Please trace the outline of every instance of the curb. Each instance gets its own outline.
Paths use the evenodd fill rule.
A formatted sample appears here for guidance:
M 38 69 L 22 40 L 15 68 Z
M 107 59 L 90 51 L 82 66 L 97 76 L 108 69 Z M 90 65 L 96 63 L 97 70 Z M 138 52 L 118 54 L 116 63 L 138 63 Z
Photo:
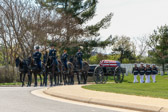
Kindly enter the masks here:
M 145 105 L 133 104 L 129 103 L 117 102 L 105 100 L 102 100 L 93 98 L 89 98 L 77 96 L 73 95 L 75 96 L 59 93 L 54 93 L 47 91 L 51 88 L 47 88 L 49 89 L 43 91 L 43 93 L 47 94 L 48 95 L 61 98 L 75 101 L 87 103 L 100 105 L 112 107 L 116 107 L 121 108 L 135 110 L 139 111 L 152 112 L 168 112 L 168 108 L 163 107 L 149 106 Z

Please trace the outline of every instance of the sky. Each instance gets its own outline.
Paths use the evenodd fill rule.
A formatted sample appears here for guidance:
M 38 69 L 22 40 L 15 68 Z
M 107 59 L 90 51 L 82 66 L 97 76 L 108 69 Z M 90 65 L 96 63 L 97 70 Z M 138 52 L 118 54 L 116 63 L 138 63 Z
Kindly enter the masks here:
M 115 36 L 116 35 L 120 35 L 118 36 L 124 35 L 128 36 L 132 38 L 138 37 L 147 36 L 152 33 L 154 29 L 157 29 L 157 27 L 163 25 L 167 24 L 168 26 L 168 0 L 99 0 L 98 7 L 97 5 L 96 15 L 92 21 L 88 24 L 93 24 L 97 22 L 111 12 L 115 15 L 112 18 L 111 25 L 108 29 L 100 31 L 102 40 L 106 39 L 109 35 Z

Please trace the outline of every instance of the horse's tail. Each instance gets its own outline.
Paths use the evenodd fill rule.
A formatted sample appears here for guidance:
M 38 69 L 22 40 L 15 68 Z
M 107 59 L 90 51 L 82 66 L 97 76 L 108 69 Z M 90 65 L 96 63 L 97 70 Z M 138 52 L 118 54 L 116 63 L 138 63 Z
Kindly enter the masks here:
M 83 61 L 82 65 L 83 63 L 83 70 L 85 71 L 89 71 L 89 66 L 88 62 L 84 61 Z
M 72 63 L 70 62 L 67 63 L 69 71 L 72 72 L 73 72 L 74 67 Z

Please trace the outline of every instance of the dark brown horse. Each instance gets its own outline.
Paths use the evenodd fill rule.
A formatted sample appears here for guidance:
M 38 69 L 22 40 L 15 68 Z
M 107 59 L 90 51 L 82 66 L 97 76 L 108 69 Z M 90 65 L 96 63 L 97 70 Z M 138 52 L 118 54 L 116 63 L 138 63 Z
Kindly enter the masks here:
M 34 86 L 36 87 L 38 84 L 37 75 L 39 75 L 40 79 L 40 86 L 44 85 L 42 83 L 42 69 L 39 68 L 35 62 L 35 60 L 31 57 L 29 57 L 28 60 L 29 63 L 28 64 L 29 70 L 28 68 L 29 71 L 28 72 L 30 76 L 30 80 L 29 78 L 30 82 L 29 86 L 31 86 L 32 78 L 32 74 L 34 74 L 34 79 L 35 81 Z
M 22 83 L 22 88 L 24 85 L 24 80 L 25 82 L 26 73 L 28 75 L 28 79 L 29 79 L 28 70 L 28 64 L 26 60 L 23 60 L 23 61 L 19 59 L 21 58 L 17 57 L 15 61 L 16 63 L 16 67 L 20 68 L 19 69 L 20 75 L 20 80 Z M 29 81 L 31 80 L 28 80 L 28 85 L 26 86 L 29 86 Z
M 70 61 L 74 66 L 74 70 L 73 70 L 75 74 L 76 72 L 77 76 L 78 84 L 81 84 L 81 82 L 84 84 L 88 83 L 87 82 L 88 73 L 89 69 L 89 64 L 85 61 L 82 62 L 82 69 L 80 69 L 80 67 L 79 63 L 75 57 L 72 57 L 70 60 Z
M 47 57 L 46 63 L 42 64 L 44 65 L 45 72 L 44 73 L 44 83 L 46 87 L 47 85 L 48 74 L 50 77 L 50 86 L 53 86 L 53 78 L 54 80 L 54 85 L 58 85 L 62 83 L 62 70 L 61 72 L 62 68 L 62 64 L 61 61 L 58 60 L 58 65 L 55 64 L 53 59 L 51 58 L 53 57 Z M 59 73 L 58 71 L 58 67 L 60 71 Z
M 62 71 L 63 75 L 64 85 L 68 84 L 69 85 L 75 84 L 74 83 L 74 70 L 73 72 L 74 68 L 74 67 L 72 63 L 71 62 L 67 62 L 67 65 L 68 69 L 67 71 L 64 65 L 62 67 Z

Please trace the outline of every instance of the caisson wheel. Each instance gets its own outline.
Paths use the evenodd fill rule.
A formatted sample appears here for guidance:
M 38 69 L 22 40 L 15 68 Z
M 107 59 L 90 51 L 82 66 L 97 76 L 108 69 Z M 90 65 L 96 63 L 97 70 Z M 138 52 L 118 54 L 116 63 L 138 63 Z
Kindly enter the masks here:
M 97 66 L 94 71 L 93 77 L 96 84 L 102 84 L 107 82 L 108 76 L 105 76 L 103 70 L 103 68 L 99 66 Z

